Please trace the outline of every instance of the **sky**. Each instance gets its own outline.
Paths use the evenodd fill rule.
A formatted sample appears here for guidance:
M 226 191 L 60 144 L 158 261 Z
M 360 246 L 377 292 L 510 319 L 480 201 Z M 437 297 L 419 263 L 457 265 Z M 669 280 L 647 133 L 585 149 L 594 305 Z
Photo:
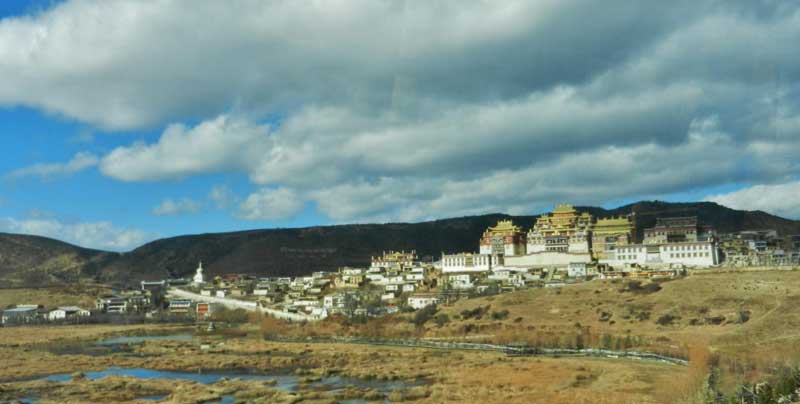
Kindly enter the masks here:
M 90 248 L 126 251 L 158 238 L 197 233 L 349 223 L 413 221 L 486 213 L 536 214 L 560 203 L 612 207 L 638 200 L 714 201 L 736 209 L 759 210 L 800 220 L 800 52 L 800 2 L 759 0 L 689 1 L 413 1 L 335 0 L 301 2 L 240 0 L 225 1 L 6 0 L 0 8 L 0 231 L 48 236 Z

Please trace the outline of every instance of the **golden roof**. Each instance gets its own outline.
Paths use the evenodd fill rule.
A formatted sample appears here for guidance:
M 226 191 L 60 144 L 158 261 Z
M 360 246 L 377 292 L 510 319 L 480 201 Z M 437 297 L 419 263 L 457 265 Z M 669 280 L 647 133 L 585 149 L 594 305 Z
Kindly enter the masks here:
M 519 232 L 520 228 L 517 226 L 515 226 L 511 220 L 499 220 L 497 225 L 488 229 L 489 231 L 496 232 L 502 232 L 506 231 L 513 232 Z
M 594 226 L 594 233 L 598 234 L 627 233 L 631 232 L 633 228 L 633 224 L 629 217 L 614 217 L 610 218 L 599 218 Z
M 558 204 L 553 211 L 553 213 L 575 213 L 576 211 L 572 205 L 568 204 Z

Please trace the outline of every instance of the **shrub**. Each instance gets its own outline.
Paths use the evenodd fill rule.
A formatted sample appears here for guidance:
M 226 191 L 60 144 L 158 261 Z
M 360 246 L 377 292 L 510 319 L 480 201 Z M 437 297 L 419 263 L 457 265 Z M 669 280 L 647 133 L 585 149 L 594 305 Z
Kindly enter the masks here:
M 249 314 L 246 310 L 242 309 L 236 309 L 232 310 L 230 309 L 225 308 L 213 313 L 211 317 L 213 321 L 223 322 L 227 322 L 237 324 L 245 323 L 249 321 Z
M 428 305 L 421 309 L 416 312 L 413 318 L 412 322 L 418 327 L 422 326 L 433 317 L 436 313 L 438 309 L 437 309 L 436 305 Z
M 464 310 L 460 313 L 462 320 L 468 320 L 473 318 L 479 321 L 485 313 L 489 311 L 491 305 L 488 305 L 484 307 L 478 307 L 474 309 L 470 310 Z
M 750 319 L 751 313 L 749 310 L 740 310 L 738 313 L 737 323 L 740 324 L 746 323 Z
M 450 322 L 450 317 L 446 314 L 439 314 L 441 315 L 437 315 L 434 319 L 435 324 L 440 328 L 449 322 Z
M 260 328 L 261 333 L 263 337 L 268 339 L 273 337 L 278 336 L 285 334 L 288 328 L 288 323 L 270 316 L 264 316 L 261 321 Z
M 506 310 L 501 310 L 503 311 L 493 311 L 491 315 L 492 319 L 497 320 L 505 320 L 508 316 L 510 311 Z
M 671 325 L 675 320 L 679 319 L 679 317 L 669 314 L 665 314 L 661 316 L 656 320 L 657 325 L 658 324 L 664 326 Z
M 630 281 L 622 291 L 625 291 L 640 294 L 647 294 L 654 293 L 661 290 L 661 286 L 655 282 L 651 282 L 643 286 L 640 281 Z

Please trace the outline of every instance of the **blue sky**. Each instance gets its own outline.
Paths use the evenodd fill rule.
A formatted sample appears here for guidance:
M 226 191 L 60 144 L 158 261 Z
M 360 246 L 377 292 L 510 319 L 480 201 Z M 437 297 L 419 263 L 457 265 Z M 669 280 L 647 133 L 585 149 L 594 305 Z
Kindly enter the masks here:
M 77 1 L 0 1 L 0 178 L 0 231 L 45 235 L 89 247 L 125 251 L 156 238 L 195 233 L 362 222 L 413 221 L 492 212 L 530 214 L 543 212 L 560 202 L 611 207 L 643 199 L 678 201 L 711 200 L 739 209 L 757 209 L 800 219 L 800 166 L 795 155 L 800 145 L 800 60 L 792 46 L 800 37 L 800 10 L 795 2 L 676 2 L 653 4 L 513 1 L 502 3 L 446 1 L 438 5 L 344 0 L 306 5 L 267 1 L 216 2 L 194 1 L 140 2 L 81 0 Z

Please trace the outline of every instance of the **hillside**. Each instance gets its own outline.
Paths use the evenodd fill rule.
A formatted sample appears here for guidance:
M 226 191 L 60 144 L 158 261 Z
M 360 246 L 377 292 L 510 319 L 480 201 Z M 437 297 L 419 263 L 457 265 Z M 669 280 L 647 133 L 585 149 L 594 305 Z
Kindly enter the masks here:
M 40 237 L 6 235 L 0 238 L 0 280 L 14 284 L 38 285 L 48 283 L 70 282 L 82 278 L 112 283 L 127 283 L 139 280 L 186 276 L 192 273 L 200 260 L 210 275 L 234 272 L 265 276 L 272 275 L 291 276 L 305 274 L 318 270 L 333 270 L 339 267 L 368 265 L 370 257 L 385 250 L 416 250 L 421 258 L 432 261 L 443 252 L 474 251 L 478 249 L 478 240 L 485 229 L 501 219 L 510 218 L 526 230 L 533 225 L 536 216 L 509 216 L 501 213 L 416 223 L 402 223 L 325 226 L 295 229 L 275 229 L 183 236 L 154 241 L 128 253 L 116 254 L 84 249 Z M 713 203 L 671 203 L 654 201 L 640 202 L 610 210 L 593 207 L 578 207 L 600 217 L 627 214 L 635 211 L 638 230 L 654 225 L 656 217 L 697 215 L 703 223 L 708 224 L 723 232 L 751 229 L 775 229 L 784 234 L 800 234 L 800 222 L 781 218 L 764 213 L 733 210 Z
M 23 286 L 32 286 L 36 287 L 53 284 L 73 283 L 80 280 L 90 278 L 101 269 L 116 258 L 118 254 L 83 248 L 75 246 L 56 240 L 35 236 L 0 233 L 0 279 L 3 288 Z
M 800 313 L 792 308 L 800 293 L 800 271 L 764 271 L 760 272 L 696 273 L 686 278 L 661 283 L 651 289 L 647 283 L 635 288 L 628 282 L 599 280 L 560 289 L 531 289 L 495 296 L 464 300 L 440 307 L 439 314 L 447 315 L 450 321 L 440 327 L 432 321 L 426 324 L 427 337 L 476 337 L 505 343 L 522 341 L 538 345 L 571 346 L 579 337 L 586 346 L 602 346 L 607 338 L 610 346 L 629 338 L 637 348 L 659 352 L 670 352 L 698 344 L 707 345 L 711 352 L 719 356 L 718 366 L 722 372 L 720 387 L 728 393 L 743 380 L 760 380 L 781 364 L 796 364 L 800 356 Z

